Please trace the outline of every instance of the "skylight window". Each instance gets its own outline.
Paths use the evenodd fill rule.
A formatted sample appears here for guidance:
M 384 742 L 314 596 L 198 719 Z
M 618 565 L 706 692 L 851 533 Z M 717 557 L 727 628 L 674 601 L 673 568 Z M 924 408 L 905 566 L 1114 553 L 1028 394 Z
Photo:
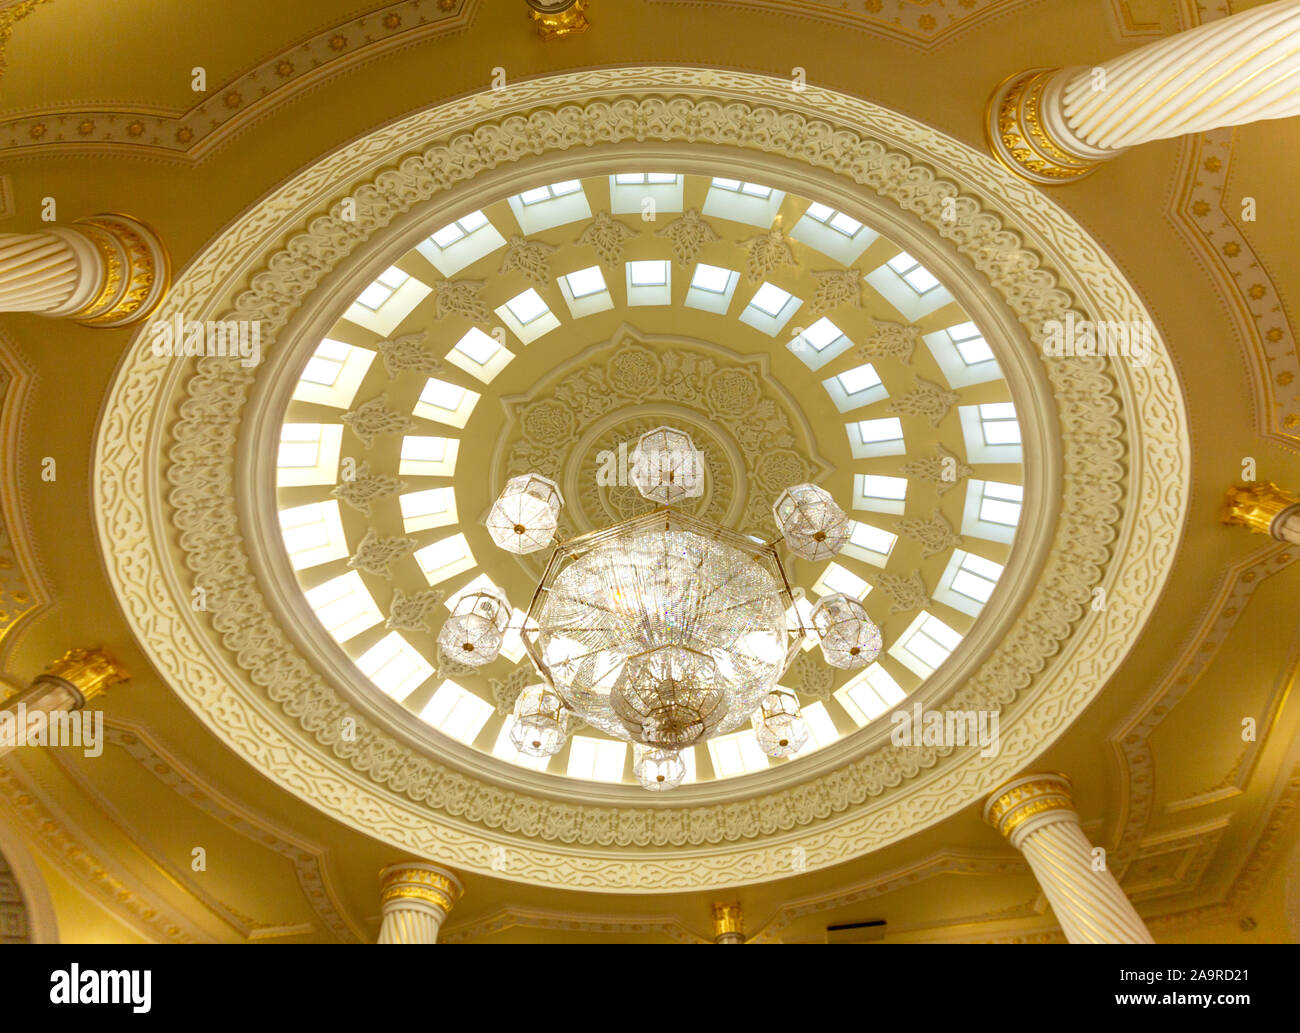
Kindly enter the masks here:
M 326 338 L 321 343 L 307 364 L 301 376 L 301 380 L 319 386 L 329 388 L 335 385 L 343 371 L 345 363 L 352 349 L 346 344 Z
M 792 296 L 787 292 L 769 283 L 764 283 L 755 294 L 751 300 L 750 305 L 773 318 L 779 315 Z
M 769 768 L 769 760 L 763 752 L 751 729 L 740 732 L 710 738 L 706 742 L 716 777 L 725 778 Z
M 603 274 L 597 265 L 563 276 L 574 299 L 578 299 L 606 291 L 606 285 Z M 534 291 L 524 306 L 528 314 L 526 317 L 510 302 L 512 310 L 524 325 L 541 316 L 548 309 Z
M 958 406 L 958 412 L 966 447 L 968 461 L 976 463 L 1017 463 L 1021 461 L 1021 432 L 1014 404 L 1009 402 L 983 403 L 976 406 Z
M 901 422 L 896 416 L 877 419 L 859 421 L 847 425 L 852 454 L 856 458 L 866 458 L 879 456 L 904 454 L 905 446 Z
M 448 352 L 447 359 L 454 365 L 485 383 L 489 382 L 514 358 L 514 354 L 504 347 L 498 339 L 475 327 L 470 329 Z
M 979 510 L 980 519 L 990 522 L 1014 527 L 1018 524 L 1023 498 L 1023 487 L 1016 485 L 983 481 L 983 490 Z
M 445 477 L 454 474 L 458 453 L 459 440 L 439 436 L 409 435 L 403 439 L 400 455 L 399 470 L 400 475 Z
M 431 235 L 430 240 L 440 248 L 445 249 L 485 226 L 489 225 L 489 221 L 481 210 L 471 213 L 453 222 Z
M 518 750 L 510 736 L 515 723 L 514 714 L 507 714 L 498 733 L 492 752 L 496 757 L 535 771 L 544 771 L 552 761 L 550 756 L 535 757 Z
M 816 701 L 800 708 L 809 732 L 808 741 L 799 752 L 800 756 L 809 754 L 838 740 L 839 733 L 823 701 Z
M 530 289 L 506 302 L 506 306 L 521 326 L 526 326 L 546 314 L 550 310 L 535 289 Z M 570 275 L 583 278 L 584 282 L 590 283 L 590 274 L 594 273 L 600 284 L 593 290 L 603 289 L 604 284 L 598 268 L 594 268 Z
M 577 180 L 568 180 L 522 192 L 518 196 L 523 205 L 528 206 L 555 199 L 581 191 L 581 183 Z
M 449 736 L 470 745 L 494 712 L 494 706 L 452 681 L 448 680 L 442 683 L 422 710 L 420 715 L 422 719 Z
M 773 192 L 772 188 L 751 182 L 715 177 L 712 181 L 713 187 L 720 189 L 739 193 L 761 199 L 769 199 Z
M 884 567 L 897 541 L 897 536 L 890 532 L 861 521 L 852 521 L 849 540 L 843 545 L 844 555 L 866 561 L 878 567 Z
M 349 551 L 341 520 L 337 499 L 283 509 L 278 513 L 284 542 L 293 570 L 302 570 L 327 562 L 346 557 Z
M 679 179 L 678 175 L 671 173 L 625 173 L 615 175 L 615 180 L 618 185 L 663 184 L 673 184 Z
M 501 350 L 502 346 L 497 340 L 477 328 L 473 328 L 454 346 L 455 350 L 459 351 L 472 361 L 480 365 L 487 365 L 494 356 Z
M 934 594 L 934 599 L 971 616 L 977 616 L 990 597 L 1004 569 L 1003 565 L 962 550 L 955 550 Z
M 403 520 L 403 528 L 408 534 L 416 531 L 455 524 L 458 520 L 455 500 L 454 489 L 450 487 L 440 487 L 399 495 L 400 510 Z
M 358 304 L 373 312 L 378 310 L 411 276 L 394 266 L 387 269 L 374 281 L 362 291 L 356 300 Z
M 860 726 L 868 723 L 883 715 L 906 698 L 906 694 L 898 683 L 878 661 L 868 666 L 834 693 L 835 697 Z
M 927 678 L 946 660 L 961 641 L 962 636 L 932 614 L 923 610 L 887 652 L 919 677 Z
M 805 213 L 807 217 L 828 226 L 847 237 L 852 237 L 863 229 L 863 224 L 856 220 L 823 204 L 815 203 L 809 205 Z
M 755 292 L 746 308 L 739 317 L 742 321 L 766 333 L 770 336 L 775 336 L 788 322 L 798 308 L 803 304 L 802 300 L 771 283 L 765 282 Z
M 511 330 L 524 344 L 528 344 L 559 326 L 559 321 L 535 289 L 529 288 L 495 310 Z M 567 285 L 569 277 L 561 277 L 566 297 L 573 297 Z M 585 279 L 590 270 L 585 270 L 580 273 L 570 275 Z
M 906 478 L 855 473 L 853 505 L 855 509 L 900 515 L 905 512 L 905 501 L 908 483 Z
M 566 773 L 571 777 L 595 781 L 614 782 L 622 781 L 627 749 L 626 743 L 580 736 L 572 736 Z
M 989 403 L 979 405 L 980 421 L 985 443 L 990 445 L 1019 444 L 1021 440 L 1020 430 L 1014 405 L 1010 403 Z
M 886 262 L 889 268 L 897 274 L 920 296 L 939 286 L 939 281 L 914 258 L 905 251 Z
M 434 585 L 474 567 L 476 562 L 463 533 L 459 533 L 414 551 L 413 555 L 430 585 Z
M 881 384 L 881 379 L 871 364 L 867 363 L 836 375 L 836 378 L 846 395 L 851 397 L 877 385 Z
M 469 393 L 467 389 L 430 377 L 421 393 L 419 401 L 426 405 L 452 412 L 456 411 Z
M 787 347 L 811 369 L 817 370 L 839 356 L 850 347 L 851 343 L 840 328 L 826 317 L 822 317 L 800 333 Z
M 632 286 L 637 287 L 661 286 L 669 284 L 669 263 L 665 261 L 634 261 L 627 263 L 629 279 Z
M 343 428 L 341 424 L 297 423 L 282 424 L 280 442 L 277 457 L 277 485 L 284 486 L 335 484 L 337 480 Z
M 966 364 L 972 365 L 994 359 L 993 352 L 973 322 L 966 322 L 949 328 L 946 332 Z
M 872 590 L 870 584 L 837 563 L 831 561 L 813 586 L 813 591 L 820 595 L 828 595 L 840 592 L 851 598 L 861 600 Z
M 402 700 L 427 680 L 435 671 L 418 651 L 397 632 L 392 632 L 356 659 L 356 665 L 369 679 L 387 695 L 397 700 Z
M 366 587 L 360 574 L 354 569 L 304 592 L 305 598 L 328 633 L 339 643 L 347 641 L 381 621 L 383 617 Z
M 732 285 L 732 280 L 737 274 L 730 270 L 723 268 L 700 263 L 696 267 L 691 283 L 692 288 L 716 294 L 725 294 Z

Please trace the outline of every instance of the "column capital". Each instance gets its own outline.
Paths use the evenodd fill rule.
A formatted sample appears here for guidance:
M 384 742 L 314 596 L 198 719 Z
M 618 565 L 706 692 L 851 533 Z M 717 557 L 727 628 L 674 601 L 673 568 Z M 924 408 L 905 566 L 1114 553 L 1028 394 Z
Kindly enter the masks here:
M 983 818 L 1017 848 L 1029 832 L 1053 822 L 1065 820 L 1077 822 L 1070 780 L 1061 773 L 1034 773 L 1015 777 L 995 788 L 987 798 L 983 810 Z
M 67 651 L 33 682 L 58 681 L 71 687 L 81 699 L 83 705 L 100 696 L 107 688 L 130 679 L 129 672 L 100 648 L 88 649 L 77 647 Z
M 118 213 L 106 213 L 75 220 L 71 226 L 91 241 L 97 250 L 102 264 L 102 272 L 97 291 L 87 303 L 68 315 L 87 326 L 98 327 L 117 327 L 137 323 L 147 318 L 161 302 L 170 282 L 170 258 L 160 239 L 152 229 L 136 218 Z
M 1007 169 L 1023 179 L 1042 184 L 1058 184 L 1073 181 L 1088 175 L 1103 161 L 1115 153 L 1097 151 L 1078 140 L 1059 117 L 1061 92 L 1080 69 L 1034 68 L 1008 76 L 992 92 L 985 108 L 985 134 L 991 153 Z
M 583 33 L 590 27 L 586 15 L 587 0 L 526 0 L 530 11 L 530 15 L 540 37 L 544 40 L 549 41 Z
M 1228 489 L 1220 515 L 1220 521 L 1225 524 L 1246 526 L 1252 532 L 1282 537 L 1276 533 L 1281 519 L 1300 506 L 1300 498 L 1280 487 L 1271 480 L 1236 485 Z
M 740 903 L 714 903 L 712 907 L 712 913 L 715 943 L 744 943 L 743 922 L 743 913 Z
M 412 861 L 406 861 L 387 866 L 380 871 L 381 907 L 385 912 L 393 908 L 414 909 L 432 912 L 439 921 L 443 920 L 463 894 L 464 888 L 459 878 L 450 870 L 431 863 Z

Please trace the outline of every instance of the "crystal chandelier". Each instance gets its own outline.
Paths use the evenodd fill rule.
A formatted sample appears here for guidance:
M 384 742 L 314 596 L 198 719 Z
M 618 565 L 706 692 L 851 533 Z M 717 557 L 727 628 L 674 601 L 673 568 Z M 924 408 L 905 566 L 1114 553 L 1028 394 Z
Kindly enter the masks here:
M 788 576 L 776 546 L 677 510 L 673 504 L 703 494 L 703 463 L 688 434 L 666 426 L 643 434 L 633 455 L 631 481 L 643 496 L 661 504 L 656 511 L 556 544 L 519 634 L 543 682 L 521 692 L 512 714 L 511 741 L 523 754 L 545 758 L 564 748 L 570 714 L 634 748 L 634 771 L 642 787 L 656 792 L 679 786 L 687 773 L 681 751 L 751 724 L 762 749 L 772 757 L 790 757 L 807 743 L 808 731 L 794 694 L 777 686 L 807 634 L 818 634 L 826 662 L 841 669 L 865 666 L 881 651 L 881 634 L 858 601 L 839 594 L 824 597 L 812 611 L 812 629 L 787 622 L 787 613 L 797 615 Z M 487 529 L 498 546 L 519 555 L 551 546 L 563 500 L 556 484 L 537 474 L 513 477 L 487 515 Z M 811 561 L 831 558 L 849 538 L 848 518 L 825 490 L 805 483 L 783 491 L 772 510 L 787 549 Z M 487 588 L 461 597 L 438 637 L 444 655 L 475 666 L 491 661 L 499 653 L 511 607 L 499 592 Z

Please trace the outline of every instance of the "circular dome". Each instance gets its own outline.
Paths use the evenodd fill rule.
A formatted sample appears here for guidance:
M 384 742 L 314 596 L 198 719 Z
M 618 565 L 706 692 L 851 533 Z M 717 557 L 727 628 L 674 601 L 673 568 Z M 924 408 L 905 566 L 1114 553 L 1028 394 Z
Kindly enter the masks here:
M 422 112 L 321 160 L 228 230 L 184 272 L 158 318 L 242 320 L 260 327 L 261 363 L 208 358 L 170 364 L 138 337 L 112 388 L 96 447 L 97 516 L 107 571 L 141 642 L 175 690 L 238 754 L 324 811 L 402 849 L 511 878 L 613 891 L 718 887 L 788 874 L 794 845 L 809 869 L 847 860 L 954 812 L 1029 762 L 1078 716 L 1128 649 L 1163 582 L 1186 501 L 1163 487 L 1187 483 L 1183 403 L 1161 342 L 1143 368 L 1095 359 L 1046 362 L 1040 344 L 1049 320 L 1144 318 L 1135 292 L 1069 216 L 963 145 L 865 101 L 761 77 L 684 69 L 616 69 L 552 77 Z M 535 470 L 565 494 L 561 538 L 636 512 L 621 447 L 665 423 L 686 430 L 706 454 L 705 490 L 693 512 L 737 532 L 772 539 L 771 504 L 793 482 L 823 485 L 863 530 L 833 562 L 793 564 L 803 606 L 834 592 L 858 599 L 883 631 L 884 652 L 866 669 L 837 673 L 801 654 L 781 684 L 799 695 L 816 749 L 751 766 L 742 739 L 717 756 L 696 746 L 695 768 L 672 793 L 647 796 L 598 730 L 577 730 L 588 745 L 525 765 L 497 753 L 514 697 L 532 684 L 528 667 L 449 668 L 437 659 L 435 633 L 458 594 L 488 579 L 519 608 L 540 575 L 539 558 L 495 552 L 482 517 L 508 479 Z M 884 712 L 902 699 L 925 708 L 999 713 L 1003 736 L 997 752 L 893 745 Z M 502 844 L 515 860 L 503 870 L 491 861 Z

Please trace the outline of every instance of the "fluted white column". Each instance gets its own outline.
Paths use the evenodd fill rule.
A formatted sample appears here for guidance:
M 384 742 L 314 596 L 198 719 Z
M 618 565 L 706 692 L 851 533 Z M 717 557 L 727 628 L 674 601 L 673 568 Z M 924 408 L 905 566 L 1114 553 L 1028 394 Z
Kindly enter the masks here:
M 91 216 L 66 227 L 53 227 L 31 234 L 0 234 L 0 312 L 30 312 L 56 318 L 72 318 L 91 326 L 118 327 L 145 319 L 161 301 L 169 282 L 169 259 L 160 239 L 147 227 L 133 218 L 115 214 Z
M 378 943 L 383 944 L 435 943 L 442 923 L 463 892 L 463 885 L 454 873 L 438 865 L 412 861 L 390 865 L 380 872 L 382 920 Z
M 1093 67 L 1037 68 L 1013 75 L 998 85 L 989 103 L 985 127 L 994 156 L 1023 177 L 1041 183 L 1062 183 L 1090 173 L 1097 164 L 1141 143 L 1255 121 L 1300 115 L 1300 0 L 1279 0 L 1160 40 Z
M 1152 937 L 1109 869 L 1093 863 L 1093 848 L 1083 833 L 1072 800 L 1069 779 L 1059 774 L 1030 774 L 1013 779 L 996 789 L 986 801 L 983 817 L 1023 853 L 1070 943 L 1153 943 Z
M 79 710 L 111 686 L 126 680 L 129 676 L 125 669 L 103 651 L 76 648 L 68 651 L 45 672 L 34 679 L 29 688 L 7 699 L 0 708 L 0 758 L 23 742 L 28 720 L 38 712 L 47 716 L 55 712 Z
M 1267 534 L 1278 540 L 1300 545 L 1300 498 L 1270 481 L 1262 481 L 1233 487 L 1227 492 L 1220 520 L 1226 524 L 1244 526 L 1256 533 Z

